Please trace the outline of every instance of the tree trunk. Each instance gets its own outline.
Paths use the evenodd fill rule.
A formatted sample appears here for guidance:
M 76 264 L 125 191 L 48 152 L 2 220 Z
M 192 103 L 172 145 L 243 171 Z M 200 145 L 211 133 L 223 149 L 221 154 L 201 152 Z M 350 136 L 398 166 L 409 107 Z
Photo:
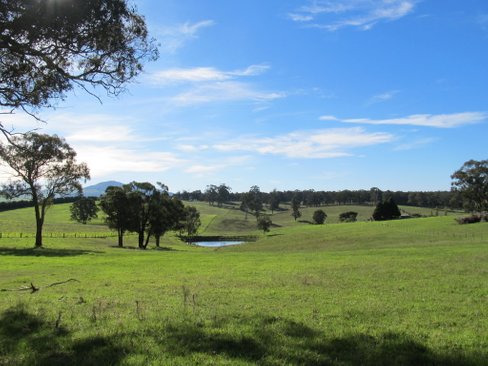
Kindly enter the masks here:
M 40 208 L 36 198 L 34 204 L 35 213 L 36 225 L 35 247 L 38 248 L 42 247 L 42 231 L 44 218 L 41 214 Z
M 145 249 L 144 246 L 144 231 L 139 231 L 138 241 L 138 245 L 140 249 Z
M 158 235 L 155 235 L 155 241 L 156 247 L 158 247 L 159 249 L 160 245 L 160 237 L 162 236 Z
M 123 234 L 124 234 L 122 230 L 119 229 L 118 232 L 118 245 L 119 247 L 123 247 Z
M 149 243 L 150 238 L 151 234 L 149 232 L 146 238 L 145 244 L 144 244 L 143 248 L 146 249 Z

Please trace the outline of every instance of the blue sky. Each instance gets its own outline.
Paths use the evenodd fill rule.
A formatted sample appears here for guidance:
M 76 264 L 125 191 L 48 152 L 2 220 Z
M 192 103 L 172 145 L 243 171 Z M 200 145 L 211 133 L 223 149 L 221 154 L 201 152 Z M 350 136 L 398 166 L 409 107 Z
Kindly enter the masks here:
M 172 191 L 203 189 L 209 184 L 227 183 L 235 191 L 244 191 L 257 184 L 263 191 L 291 189 L 335 190 L 380 188 L 384 190 L 448 190 L 453 172 L 469 159 L 487 159 L 488 113 L 488 4 L 485 0 L 323 0 L 234 0 L 136 0 L 135 5 L 145 17 L 151 33 L 160 44 L 160 60 L 147 64 L 145 72 L 129 88 L 129 92 L 116 99 L 101 96 L 104 104 L 78 90 L 55 109 L 40 112 L 48 124 L 39 124 L 22 115 L 13 116 L 11 122 L 18 130 L 37 127 L 44 133 L 59 133 L 77 150 L 80 160 L 88 163 L 92 172 L 91 184 L 106 180 L 164 182 Z

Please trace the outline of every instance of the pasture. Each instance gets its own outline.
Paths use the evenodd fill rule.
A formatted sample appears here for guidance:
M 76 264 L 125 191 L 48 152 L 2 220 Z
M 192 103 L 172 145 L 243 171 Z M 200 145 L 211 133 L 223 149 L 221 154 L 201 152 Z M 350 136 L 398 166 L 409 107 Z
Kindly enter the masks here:
M 488 358 L 488 224 L 458 225 L 451 214 L 442 212 L 437 217 L 381 222 L 368 222 L 372 207 L 325 207 L 328 217 L 326 225 L 307 225 L 315 208 L 304 209 L 300 221 L 295 222 L 288 211 L 279 211 L 272 216 L 275 225 L 267 236 L 255 230 L 255 219 L 231 207 L 219 208 L 195 202 L 202 215 L 202 235 L 259 235 L 258 241 L 239 246 L 211 249 L 185 245 L 173 235 L 163 237 L 161 249 L 135 250 L 135 237 L 128 236 L 124 249 L 116 248 L 116 240 L 100 220 L 85 226 L 69 221 L 69 205 L 55 205 L 47 215 L 45 249 L 32 249 L 33 218 L 31 208 L 0 213 L 0 232 L 23 233 L 22 237 L 0 238 L 0 365 L 211 365 L 487 365 Z M 351 210 L 360 212 L 358 223 L 337 223 L 338 213 Z M 84 238 L 83 233 L 101 233 L 107 237 Z M 39 291 L 17 291 L 32 283 Z M 49 237 L 48 233 L 64 233 L 65 237 Z

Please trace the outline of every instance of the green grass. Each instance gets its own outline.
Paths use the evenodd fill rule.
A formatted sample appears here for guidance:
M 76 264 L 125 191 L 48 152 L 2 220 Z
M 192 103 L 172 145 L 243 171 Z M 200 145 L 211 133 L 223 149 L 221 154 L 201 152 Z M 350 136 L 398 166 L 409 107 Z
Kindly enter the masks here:
M 135 250 L 114 248 L 117 239 L 45 238 L 45 249 L 32 249 L 33 240 L 28 238 L 0 239 L 0 289 L 13 290 L 32 284 L 42 289 L 32 294 L 28 291 L 0 291 L 0 365 L 60 365 L 75 364 L 98 365 L 216 365 L 486 365 L 488 360 L 488 224 L 459 225 L 449 216 L 383 222 L 313 225 L 295 222 L 287 211 L 272 217 L 280 225 L 254 243 L 224 248 L 210 249 L 187 246 L 171 235 L 163 238 L 164 250 Z M 197 204 L 202 214 L 203 232 L 207 235 L 258 233 L 240 211 Z M 48 217 L 53 230 L 71 232 L 93 232 L 106 229 L 97 225 L 78 225 L 66 219 L 67 207 L 61 205 L 53 207 Z M 0 214 L 1 231 L 7 222 L 13 227 L 28 230 L 29 211 L 18 210 Z M 351 207 L 324 207 L 330 218 Z M 71 278 L 78 280 L 50 287 L 44 286 Z M 127 246 L 135 246 L 135 237 L 128 237 Z M 369 207 L 360 216 L 366 217 Z

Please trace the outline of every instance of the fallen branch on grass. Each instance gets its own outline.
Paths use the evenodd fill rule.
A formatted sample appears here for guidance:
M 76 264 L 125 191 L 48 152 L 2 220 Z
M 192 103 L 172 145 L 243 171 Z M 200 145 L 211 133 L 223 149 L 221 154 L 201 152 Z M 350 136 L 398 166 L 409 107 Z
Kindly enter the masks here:
M 31 293 L 32 294 L 42 289 L 40 288 L 47 288 L 67 283 L 72 281 L 76 282 L 80 282 L 79 280 L 72 278 L 65 281 L 56 282 L 42 287 L 38 287 L 34 286 L 32 282 L 31 282 L 30 286 L 22 287 L 18 289 L 1 289 L 0 291 L 30 291 Z

